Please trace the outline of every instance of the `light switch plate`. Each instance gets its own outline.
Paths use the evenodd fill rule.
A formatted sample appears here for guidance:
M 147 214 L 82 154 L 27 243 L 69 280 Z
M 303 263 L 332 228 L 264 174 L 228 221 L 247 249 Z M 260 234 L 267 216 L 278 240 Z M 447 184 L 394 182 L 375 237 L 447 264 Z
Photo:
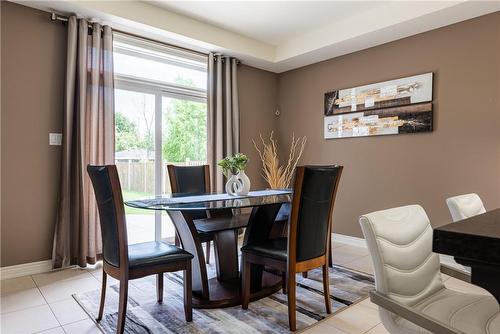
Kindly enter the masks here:
M 49 145 L 54 146 L 61 146 L 62 144 L 62 134 L 60 133 L 49 133 Z

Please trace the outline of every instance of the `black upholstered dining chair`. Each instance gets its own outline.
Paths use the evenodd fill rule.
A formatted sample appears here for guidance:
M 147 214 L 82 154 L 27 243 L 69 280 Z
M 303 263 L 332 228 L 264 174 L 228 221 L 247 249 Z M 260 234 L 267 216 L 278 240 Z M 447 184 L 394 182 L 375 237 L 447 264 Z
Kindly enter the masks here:
M 154 241 L 128 245 L 124 206 L 118 173 L 115 165 L 97 166 L 88 165 L 87 170 L 93 186 L 99 212 L 103 249 L 103 274 L 100 306 L 97 321 L 102 319 L 105 301 L 107 274 L 120 281 L 119 296 L 119 305 L 117 325 L 117 333 L 123 333 L 125 325 L 128 291 L 128 281 L 146 276 L 156 274 L 157 294 L 157 300 L 160 304 L 163 300 L 163 273 L 183 270 L 184 298 L 185 321 L 192 321 L 192 300 L 191 265 L 192 255 L 184 250 L 166 243 Z
M 167 167 L 171 188 L 173 194 L 198 195 L 212 192 L 211 191 L 210 178 L 210 172 L 209 165 L 193 166 L 178 166 L 170 164 Z M 227 210 L 212 212 L 204 210 L 194 211 L 189 212 L 190 219 L 201 219 L 208 218 L 216 214 L 220 216 L 226 216 L 230 218 L 232 214 L 231 210 Z M 209 233 L 199 232 L 199 237 L 202 243 L 205 243 L 206 247 L 205 252 L 205 260 L 208 265 L 210 262 L 210 245 L 214 237 L 213 233 Z M 175 243 L 178 247 L 179 244 L 179 239 L 176 232 Z
M 301 166 L 296 168 L 296 172 L 291 212 L 287 237 L 271 239 L 260 242 L 248 244 L 241 248 L 242 254 L 242 308 L 247 310 L 250 297 L 250 284 L 251 268 L 253 264 L 272 268 L 286 274 L 286 291 L 288 299 L 289 325 L 292 331 L 296 331 L 296 273 L 304 272 L 322 266 L 325 303 L 327 313 L 331 313 L 331 307 L 329 295 L 329 281 L 328 262 L 330 242 L 331 223 L 335 198 L 343 167 L 335 165 L 336 166 Z

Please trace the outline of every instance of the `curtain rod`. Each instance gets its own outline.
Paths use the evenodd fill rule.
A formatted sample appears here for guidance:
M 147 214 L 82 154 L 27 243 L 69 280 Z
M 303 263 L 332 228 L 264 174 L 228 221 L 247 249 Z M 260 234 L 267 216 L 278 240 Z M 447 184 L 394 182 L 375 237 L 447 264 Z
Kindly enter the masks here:
M 205 56 L 208 56 L 208 53 L 206 53 L 182 47 L 164 42 L 131 33 L 116 29 L 113 29 L 113 31 L 133 37 L 143 39 L 152 42 L 156 43 L 181 50 Z M 68 17 L 66 16 L 62 16 L 52 11 L 51 16 L 51 20 L 54 21 L 60 21 L 64 23 L 68 22 Z M 93 27 L 89 25 L 90 29 L 91 28 Z

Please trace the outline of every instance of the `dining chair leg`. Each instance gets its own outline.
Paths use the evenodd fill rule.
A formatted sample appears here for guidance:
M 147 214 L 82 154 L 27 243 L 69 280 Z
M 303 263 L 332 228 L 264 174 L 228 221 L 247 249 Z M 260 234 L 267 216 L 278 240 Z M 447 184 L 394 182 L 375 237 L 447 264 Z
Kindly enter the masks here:
M 192 320 L 192 280 L 191 261 L 189 261 L 189 262 L 186 269 L 183 274 L 184 280 L 184 305 L 185 317 L 187 322 L 191 322 Z
M 106 273 L 103 268 L 102 276 L 102 280 L 101 295 L 100 305 L 97 319 L 95 320 L 100 321 L 101 321 L 103 316 L 103 312 L 105 303 L 105 299 L 107 283 L 107 273 Z
M 119 298 L 118 320 L 117 321 L 117 334 L 121 334 L 124 332 L 126 317 L 127 304 L 128 292 L 128 279 L 120 279 Z
M 207 242 L 206 243 L 206 264 L 210 264 L 210 246 L 211 242 L 209 241 Z
M 333 259 L 332 253 L 333 249 L 332 238 L 330 237 L 329 241 L 329 245 L 328 252 L 329 250 L 328 263 L 328 267 L 333 268 L 333 262 L 332 257 Z
M 331 314 L 331 303 L 330 299 L 329 282 L 329 266 L 326 264 L 322 266 L 323 274 L 323 286 L 325 302 L 326 312 L 327 314 Z
M 282 290 L 283 294 L 286 294 L 287 292 L 287 287 L 286 272 L 283 272 L 282 275 Z
M 242 254 L 242 264 L 243 262 L 242 271 L 242 286 L 241 291 L 242 309 L 248 309 L 248 306 L 250 298 L 250 292 L 251 288 L 250 284 L 251 264 L 246 260 L 246 256 Z
M 157 301 L 158 303 L 162 303 L 163 299 L 163 292 L 164 278 L 164 274 L 162 273 L 158 273 L 156 278 L 157 292 Z
M 295 331 L 296 329 L 296 281 L 295 272 L 289 272 L 288 275 L 288 287 L 287 291 L 288 303 L 288 307 L 289 323 L 290 331 Z

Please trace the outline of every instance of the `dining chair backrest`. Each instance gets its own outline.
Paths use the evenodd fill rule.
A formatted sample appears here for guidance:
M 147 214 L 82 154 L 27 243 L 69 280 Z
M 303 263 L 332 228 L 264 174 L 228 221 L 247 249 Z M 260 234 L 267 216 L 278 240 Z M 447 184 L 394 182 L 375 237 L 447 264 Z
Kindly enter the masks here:
M 290 222 L 290 227 L 288 233 L 288 253 L 290 258 L 296 259 L 296 262 L 304 261 L 322 256 L 326 254 L 329 246 L 329 242 L 333 210 L 336 193 L 343 168 L 342 166 L 335 165 L 331 166 L 300 166 L 296 168 L 296 172 Z
M 167 165 L 170 183 L 172 189 L 172 193 L 193 194 L 197 194 L 210 193 L 210 178 L 209 165 L 193 166 L 185 166 Z
M 120 183 L 118 173 L 115 165 L 108 165 L 98 166 L 88 165 L 87 170 L 93 186 L 99 213 L 102 241 L 103 253 L 103 257 L 106 262 L 116 267 L 120 267 L 121 265 L 128 266 L 128 249 L 127 234 L 123 201 Z
M 398 302 L 411 307 L 440 290 L 444 288 L 440 273 L 440 263 L 438 255 L 432 252 L 432 239 L 433 231 L 428 218 L 423 208 L 418 205 L 410 205 L 369 213 L 360 217 L 359 221 L 373 262 L 375 274 L 376 291 Z M 382 309 L 380 311 L 384 325 L 395 321 L 395 315 Z
M 474 216 L 481 214 L 486 212 L 485 208 L 481 199 L 476 193 L 467 194 L 451 197 L 446 200 L 453 222 L 455 222 Z

